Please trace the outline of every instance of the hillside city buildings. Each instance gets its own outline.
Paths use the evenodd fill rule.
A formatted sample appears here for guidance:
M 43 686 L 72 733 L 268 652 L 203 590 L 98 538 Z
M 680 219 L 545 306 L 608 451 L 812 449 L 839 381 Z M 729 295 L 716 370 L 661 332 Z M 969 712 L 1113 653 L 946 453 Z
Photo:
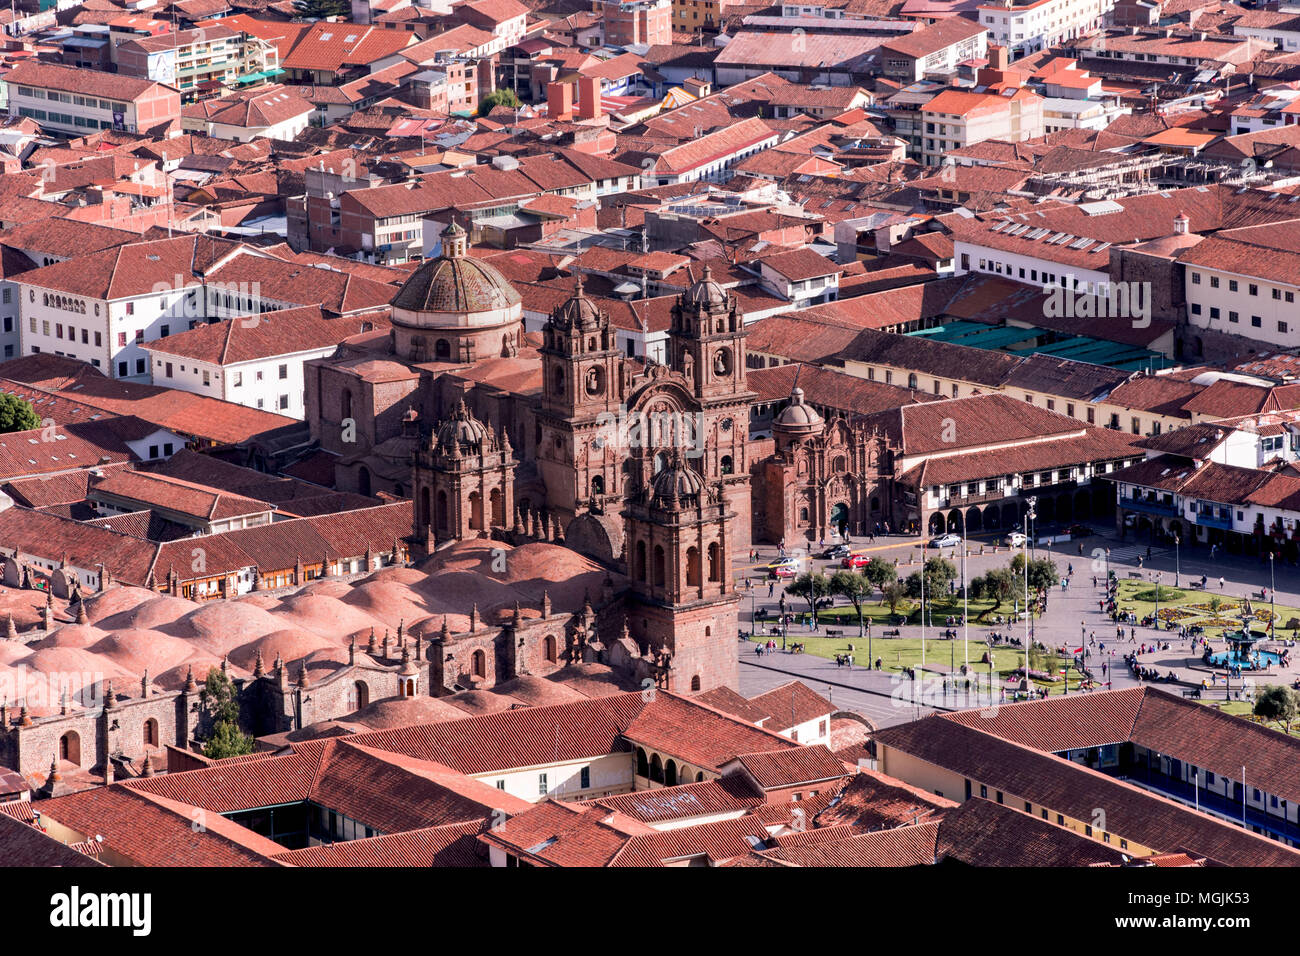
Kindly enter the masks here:
M 1154 661 L 1163 579 L 1213 589 L 1205 556 L 1225 556 L 1214 610 L 1273 655 L 1260 684 L 1291 685 L 1285 626 L 1300 548 L 1300 28 L 1286 9 L 1154 0 L 858 1 L 769 5 L 718 1 L 353 0 L 347 15 L 309 17 L 293 2 L 84 2 L 15 6 L 0 56 L 0 400 L 22 411 L 0 446 L 0 859 L 30 866 L 852 866 L 1139 867 L 1288 866 L 1300 862 L 1295 738 L 1247 717 L 1259 688 L 1199 649 Z M 942 601 L 1013 558 L 1051 555 L 1088 616 L 1080 628 L 1020 578 L 1008 623 L 981 618 L 975 640 L 924 616 L 933 548 L 962 575 Z M 1155 586 L 1148 622 L 1106 616 L 1112 566 Z M 806 574 L 897 562 L 866 589 L 874 633 L 842 583 L 825 595 Z M 1091 647 L 1118 625 L 1119 657 Z M 229 756 L 214 740 L 246 738 L 248 752 Z

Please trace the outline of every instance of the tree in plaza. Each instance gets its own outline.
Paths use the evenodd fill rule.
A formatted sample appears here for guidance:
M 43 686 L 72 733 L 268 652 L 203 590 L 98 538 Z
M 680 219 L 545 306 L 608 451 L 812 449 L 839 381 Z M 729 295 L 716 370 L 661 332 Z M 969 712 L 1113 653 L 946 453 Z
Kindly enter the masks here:
M 7 393 L 0 393 L 0 433 L 6 433 L 32 429 L 40 427 L 42 423 L 40 418 L 30 403 L 19 396 Z
M 253 752 L 254 744 L 253 739 L 238 728 L 239 704 L 235 696 L 235 689 L 228 677 L 221 669 L 213 667 L 209 670 L 200 696 L 210 722 L 210 729 L 204 740 L 204 755 L 213 759 L 244 755 Z
M 351 8 L 349 0 L 294 0 L 293 5 L 295 15 L 299 18 L 306 19 L 324 20 L 333 17 L 349 17 L 351 13 Z
M 816 601 L 831 594 L 830 579 L 823 573 L 809 573 L 805 572 L 796 577 L 784 590 L 789 596 L 802 598 L 808 602 L 810 612 L 816 619 Z
M 1300 709 L 1300 702 L 1295 691 L 1288 687 L 1279 685 L 1265 685 L 1257 690 L 1253 710 L 1253 714 L 1267 721 L 1281 722 L 1289 733 L 1290 723 L 1295 720 Z
M 521 102 L 513 89 L 505 88 L 503 89 L 496 89 L 482 98 L 477 111 L 478 115 L 484 116 L 497 106 L 504 106 L 510 108 L 517 108 L 521 106 Z
M 958 576 L 957 566 L 944 557 L 933 557 L 926 561 L 924 568 L 924 582 L 927 601 L 932 600 L 935 596 L 948 593 L 951 582 Z M 905 582 L 907 597 L 918 599 L 921 595 L 921 571 L 916 571 L 909 575 Z
M 837 571 L 830 577 L 829 584 L 830 593 L 844 597 L 851 603 L 857 614 L 859 625 L 859 636 L 863 635 L 862 609 L 864 604 L 870 597 L 874 589 L 874 585 L 865 574 L 849 569 L 842 569 Z
M 888 604 L 891 615 L 896 613 L 898 607 L 907 596 L 906 587 L 903 582 L 896 580 L 886 584 L 881 588 L 882 594 L 882 603 Z
M 897 580 L 897 561 L 871 560 L 861 572 L 875 588 L 882 589 L 882 603 L 884 603 L 883 591 L 885 587 Z
M 1060 577 L 1056 564 L 1048 558 L 1035 558 L 1028 561 L 1028 584 L 1031 591 L 1037 591 L 1046 590 L 1059 583 Z M 1026 562 L 1024 553 L 1020 553 L 1014 556 L 1011 562 L 1011 570 L 1017 581 L 1021 584 L 1025 573 Z
M 993 568 L 977 581 L 982 582 L 983 596 L 994 600 L 999 604 L 1009 600 L 1014 596 L 1017 579 L 1009 568 Z

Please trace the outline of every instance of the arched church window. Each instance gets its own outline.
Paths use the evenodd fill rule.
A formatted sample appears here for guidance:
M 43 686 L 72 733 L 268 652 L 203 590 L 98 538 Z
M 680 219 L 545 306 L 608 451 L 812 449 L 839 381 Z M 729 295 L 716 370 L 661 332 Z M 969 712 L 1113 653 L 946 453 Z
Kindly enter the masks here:
M 564 370 L 561 368 L 556 368 L 553 375 L 553 391 L 557 394 L 562 394 L 564 390 Z
M 435 357 L 439 360 L 449 360 L 451 353 L 449 340 L 443 339 L 438 339 L 435 344 Z
M 591 495 L 603 495 L 605 491 L 604 481 L 602 475 L 596 475 L 591 478 Z
M 724 455 L 720 460 L 720 473 L 723 475 L 729 475 L 733 474 L 734 468 L 732 456 Z
M 912 389 L 916 389 L 918 385 L 918 378 L 915 373 L 911 373 L 908 377 L 908 387 Z

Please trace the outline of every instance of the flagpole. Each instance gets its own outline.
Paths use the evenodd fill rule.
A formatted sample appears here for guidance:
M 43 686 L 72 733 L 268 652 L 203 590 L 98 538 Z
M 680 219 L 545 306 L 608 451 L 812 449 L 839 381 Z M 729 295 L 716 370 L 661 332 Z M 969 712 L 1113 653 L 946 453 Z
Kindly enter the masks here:
M 964 669 L 969 672 L 969 653 L 968 648 L 969 634 L 968 589 L 966 571 L 966 565 L 968 552 L 965 523 L 963 520 L 962 563 L 963 616 L 964 650 Z

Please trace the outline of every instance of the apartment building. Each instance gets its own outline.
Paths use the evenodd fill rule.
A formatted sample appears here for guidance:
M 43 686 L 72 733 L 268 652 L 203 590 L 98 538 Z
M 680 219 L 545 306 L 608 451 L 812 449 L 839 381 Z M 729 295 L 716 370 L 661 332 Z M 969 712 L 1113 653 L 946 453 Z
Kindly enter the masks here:
M 999 93 L 949 88 L 929 100 L 920 110 L 923 134 L 920 138 L 920 160 L 925 165 L 940 166 L 947 152 L 990 140 L 1018 142 L 1038 137 L 1044 134 L 1044 98 L 1026 88 L 1008 88 Z
M 599 0 L 598 9 L 603 19 L 606 46 L 619 47 L 642 44 L 649 46 L 672 44 L 673 0 Z
M 889 40 L 881 46 L 882 69 L 883 75 L 909 82 L 936 75 L 949 76 L 955 73 L 958 65 L 966 61 L 985 58 L 987 53 L 989 29 L 962 17 L 950 17 L 935 22 L 915 32 Z
M 1000 3 L 982 4 L 976 8 L 980 24 L 988 30 L 992 41 L 1008 48 L 1013 59 L 1057 45 L 1063 41 L 1084 35 L 1101 27 L 1115 0 L 1037 0 L 1027 3 L 1004 0 Z
M 9 115 L 33 118 L 48 133 L 81 136 L 102 129 L 140 132 L 174 121 L 179 117 L 181 95 L 177 89 L 152 80 L 30 61 L 19 64 L 4 77 Z
M 186 100 L 226 88 L 256 83 L 281 73 L 277 48 L 274 43 L 221 25 L 126 41 L 119 45 L 117 53 L 119 72 L 125 75 L 153 80 L 176 87 Z

